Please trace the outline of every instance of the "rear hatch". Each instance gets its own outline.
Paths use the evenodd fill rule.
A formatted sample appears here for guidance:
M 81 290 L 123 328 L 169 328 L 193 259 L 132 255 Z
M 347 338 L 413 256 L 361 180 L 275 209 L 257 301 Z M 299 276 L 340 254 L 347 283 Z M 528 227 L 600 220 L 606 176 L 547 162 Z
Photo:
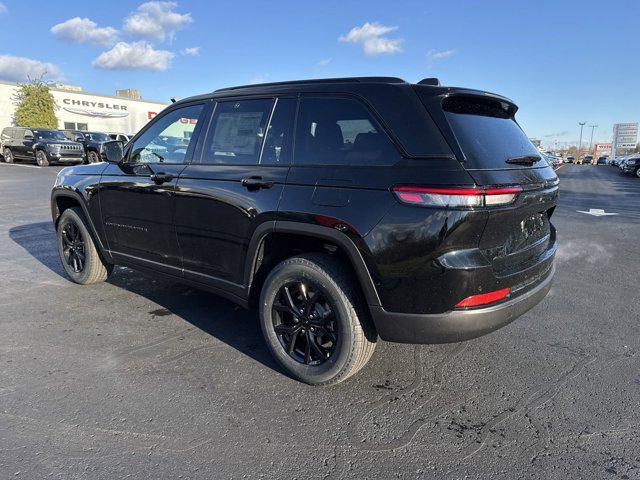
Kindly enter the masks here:
M 531 280 L 531 276 L 545 273 L 534 267 L 549 260 L 555 250 L 555 231 L 550 221 L 557 199 L 558 179 L 554 171 L 536 149 L 515 120 L 516 106 L 506 98 L 480 92 L 463 91 L 457 94 L 448 89 L 444 95 L 420 95 L 465 169 L 479 187 L 516 186 L 523 189 L 511 204 L 489 209 L 487 224 L 479 246 L 492 261 L 497 276 L 509 276 L 530 271 L 530 275 L 522 275 L 522 281 Z

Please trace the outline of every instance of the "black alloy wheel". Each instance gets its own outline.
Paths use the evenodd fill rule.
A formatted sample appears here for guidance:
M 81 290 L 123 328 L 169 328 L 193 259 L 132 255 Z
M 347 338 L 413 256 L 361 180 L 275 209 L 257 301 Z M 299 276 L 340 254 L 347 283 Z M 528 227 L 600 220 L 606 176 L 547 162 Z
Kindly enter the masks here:
M 65 263 L 76 273 L 80 273 L 84 270 L 86 261 L 85 244 L 81 231 L 75 223 L 71 220 L 67 220 L 62 226 L 61 233 L 62 245 L 63 249 L 62 251 Z
M 272 314 L 273 328 L 280 343 L 290 357 L 300 364 L 317 366 L 328 360 L 335 351 L 338 340 L 339 331 L 335 316 L 335 310 L 327 295 L 319 285 L 306 281 L 294 281 L 281 286 L 272 307 Z

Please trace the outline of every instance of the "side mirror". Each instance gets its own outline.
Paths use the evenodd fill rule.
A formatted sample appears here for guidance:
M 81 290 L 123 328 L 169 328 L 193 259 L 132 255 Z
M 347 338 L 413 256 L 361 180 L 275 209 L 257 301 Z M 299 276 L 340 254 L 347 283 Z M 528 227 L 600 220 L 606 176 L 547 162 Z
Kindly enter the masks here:
M 83 142 L 84 140 L 84 138 L 83 137 L 79 137 L 79 136 L 75 138 L 75 141 L 78 142 Z
M 119 163 L 123 160 L 124 156 L 124 145 L 122 141 L 113 140 L 115 141 L 109 141 L 102 144 L 101 155 L 102 160 L 111 163 Z
M 30 135 L 25 135 L 23 138 L 24 141 L 32 141 L 34 140 L 34 136 Z

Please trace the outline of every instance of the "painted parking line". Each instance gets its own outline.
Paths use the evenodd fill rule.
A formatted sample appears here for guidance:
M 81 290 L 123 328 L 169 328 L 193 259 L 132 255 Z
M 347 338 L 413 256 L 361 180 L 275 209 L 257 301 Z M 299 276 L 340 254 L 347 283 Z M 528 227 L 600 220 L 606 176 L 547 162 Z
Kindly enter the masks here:
M 2 162 L 4 163 L 0 163 L 0 165 L 4 166 L 15 167 L 30 168 L 34 168 L 38 169 L 43 168 L 35 165 L 13 164 L 13 163 L 10 164 L 6 163 Z

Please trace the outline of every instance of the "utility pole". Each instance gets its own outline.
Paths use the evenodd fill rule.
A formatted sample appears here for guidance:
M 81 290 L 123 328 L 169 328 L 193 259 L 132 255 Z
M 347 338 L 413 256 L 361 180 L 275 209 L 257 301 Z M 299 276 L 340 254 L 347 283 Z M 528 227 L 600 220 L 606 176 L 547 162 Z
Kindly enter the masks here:
M 589 126 L 592 130 L 591 129 L 590 146 L 590 151 L 595 154 L 594 150 L 593 149 L 593 141 L 594 129 L 598 127 L 598 125 L 589 125 Z
M 585 126 L 586 122 L 579 122 L 578 124 L 580 127 L 580 137 L 578 151 L 576 161 L 579 161 L 581 153 L 581 149 L 583 132 L 583 127 Z

